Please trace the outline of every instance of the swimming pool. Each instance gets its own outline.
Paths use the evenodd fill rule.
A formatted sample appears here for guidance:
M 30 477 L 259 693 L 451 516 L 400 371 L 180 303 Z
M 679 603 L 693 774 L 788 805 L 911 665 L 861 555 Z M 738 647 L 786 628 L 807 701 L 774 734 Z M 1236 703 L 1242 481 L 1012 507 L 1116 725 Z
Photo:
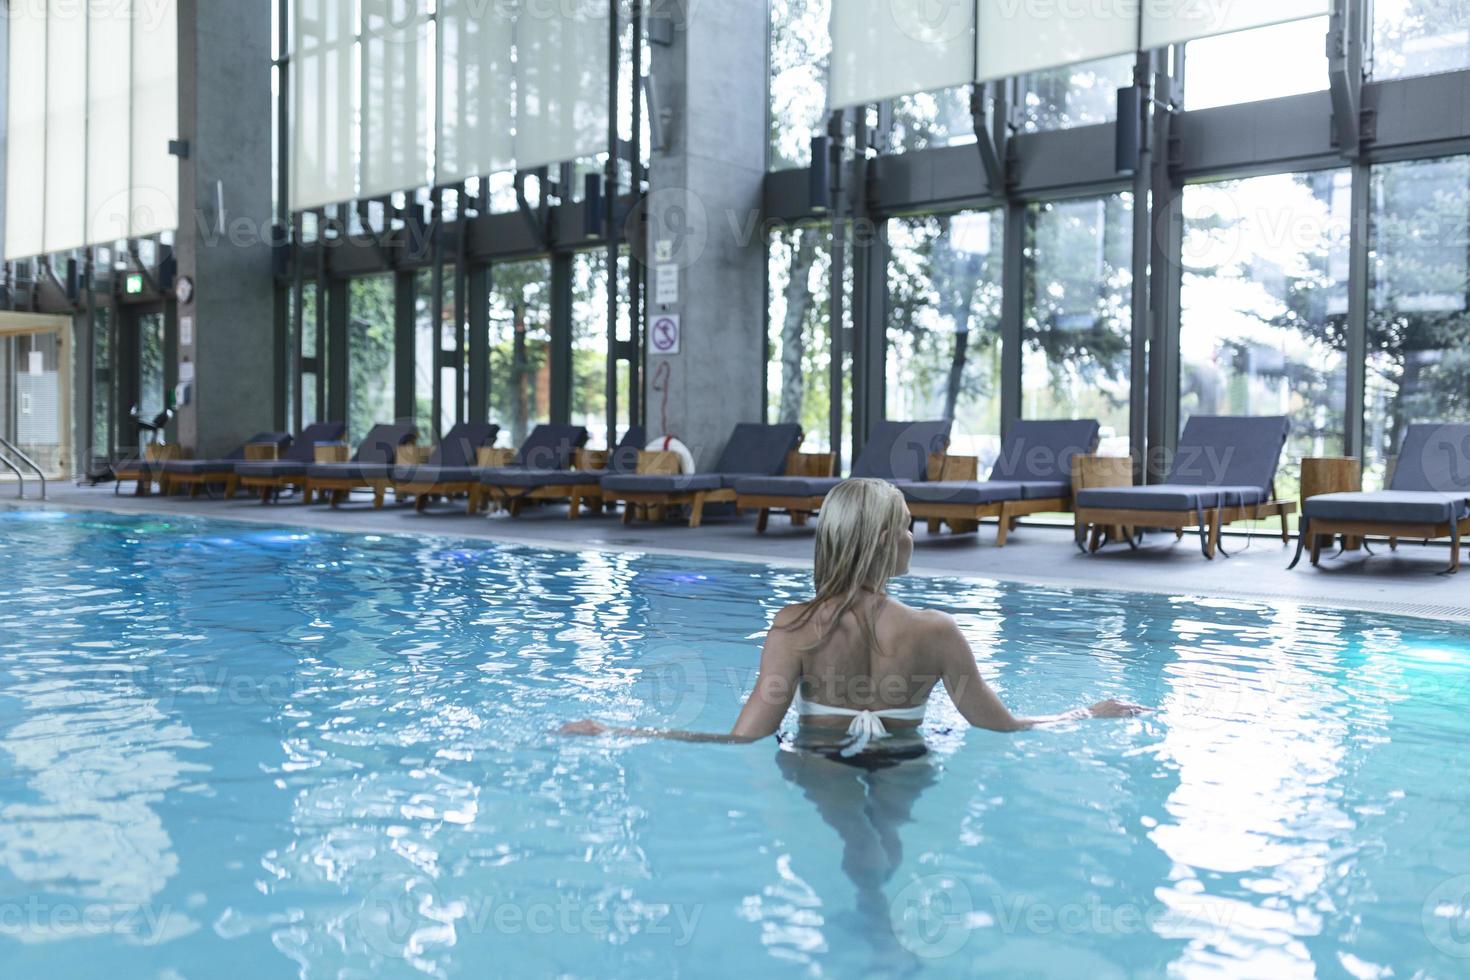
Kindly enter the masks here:
M 570 975 L 854 976 L 881 970 L 940 976 L 1463 976 L 1470 967 L 1470 635 L 1457 625 L 1282 606 L 908 579 L 895 592 L 958 615 L 988 676 L 1016 710 L 1042 714 L 1113 696 L 1159 706 L 1156 716 L 1009 736 L 966 730 L 942 694 L 930 707 L 928 759 L 876 773 L 804 762 L 771 741 L 744 747 L 559 738 L 554 729 L 574 718 L 726 731 L 753 677 L 763 629 L 778 606 L 808 593 L 808 576 L 793 569 L 599 552 L 558 554 L 458 540 L 316 533 L 259 525 L 0 508 L 0 976 L 125 978 Z

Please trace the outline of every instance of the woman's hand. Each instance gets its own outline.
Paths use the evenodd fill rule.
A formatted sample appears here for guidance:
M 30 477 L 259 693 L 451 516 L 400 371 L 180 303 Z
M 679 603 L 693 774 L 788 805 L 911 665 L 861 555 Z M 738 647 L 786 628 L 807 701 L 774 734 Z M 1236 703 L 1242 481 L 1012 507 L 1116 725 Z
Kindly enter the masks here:
M 1113 718 L 1134 717 L 1148 712 L 1151 709 L 1129 703 L 1110 699 L 1095 704 L 1087 710 L 1092 718 Z
M 580 721 L 565 723 L 560 730 L 560 734 L 578 736 L 596 736 L 605 734 L 610 731 L 609 727 L 591 719 Z

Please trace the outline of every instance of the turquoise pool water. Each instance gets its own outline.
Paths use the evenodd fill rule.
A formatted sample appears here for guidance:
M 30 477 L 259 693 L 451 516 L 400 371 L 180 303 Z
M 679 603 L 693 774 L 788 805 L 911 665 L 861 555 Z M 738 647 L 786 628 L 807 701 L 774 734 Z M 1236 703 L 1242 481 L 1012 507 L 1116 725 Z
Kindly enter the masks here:
M 264 526 L 0 508 L 0 977 L 125 978 L 463 976 L 1007 976 L 1452 977 L 1470 972 L 1470 635 L 1458 625 L 1287 607 L 920 579 L 899 584 L 902 599 L 948 609 L 960 618 L 986 674 L 1018 710 L 1040 714 L 1114 696 L 1159 706 L 1153 717 L 1010 736 L 966 730 L 942 695 L 930 706 L 928 759 L 871 774 L 782 752 L 774 740 L 744 747 L 559 738 L 556 727 L 583 717 L 724 731 L 754 675 L 761 635 L 777 607 L 808 592 L 805 575 L 766 567 L 603 553 L 553 554 L 467 541 L 310 533 Z

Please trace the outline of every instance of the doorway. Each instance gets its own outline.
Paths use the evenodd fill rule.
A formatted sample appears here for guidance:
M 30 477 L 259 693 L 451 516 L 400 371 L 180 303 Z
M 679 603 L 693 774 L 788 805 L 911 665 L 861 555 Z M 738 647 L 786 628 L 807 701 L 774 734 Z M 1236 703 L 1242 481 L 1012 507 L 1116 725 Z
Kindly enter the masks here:
M 0 436 L 2 453 L 18 463 L 16 450 L 34 462 L 50 479 L 63 479 L 70 473 L 71 464 L 70 388 L 68 344 L 70 335 L 70 319 L 65 317 L 0 313 Z M 15 476 L 8 467 L 0 466 L 0 479 L 15 480 Z M 21 466 L 28 479 L 31 475 L 28 467 Z

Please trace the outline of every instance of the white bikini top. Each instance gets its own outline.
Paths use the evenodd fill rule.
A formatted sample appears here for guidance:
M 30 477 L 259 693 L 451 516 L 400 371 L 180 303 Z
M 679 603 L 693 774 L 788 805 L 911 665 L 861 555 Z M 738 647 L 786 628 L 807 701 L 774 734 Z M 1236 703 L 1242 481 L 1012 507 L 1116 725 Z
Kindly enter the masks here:
M 925 715 L 926 705 L 920 705 L 911 708 L 871 709 L 861 710 L 831 706 L 807 701 L 798 686 L 793 705 L 799 716 L 828 716 L 851 717 L 852 721 L 847 730 L 849 740 L 839 752 L 842 757 L 851 757 L 864 751 L 872 740 L 890 737 L 890 733 L 884 724 L 884 720 L 912 721 L 921 722 Z

